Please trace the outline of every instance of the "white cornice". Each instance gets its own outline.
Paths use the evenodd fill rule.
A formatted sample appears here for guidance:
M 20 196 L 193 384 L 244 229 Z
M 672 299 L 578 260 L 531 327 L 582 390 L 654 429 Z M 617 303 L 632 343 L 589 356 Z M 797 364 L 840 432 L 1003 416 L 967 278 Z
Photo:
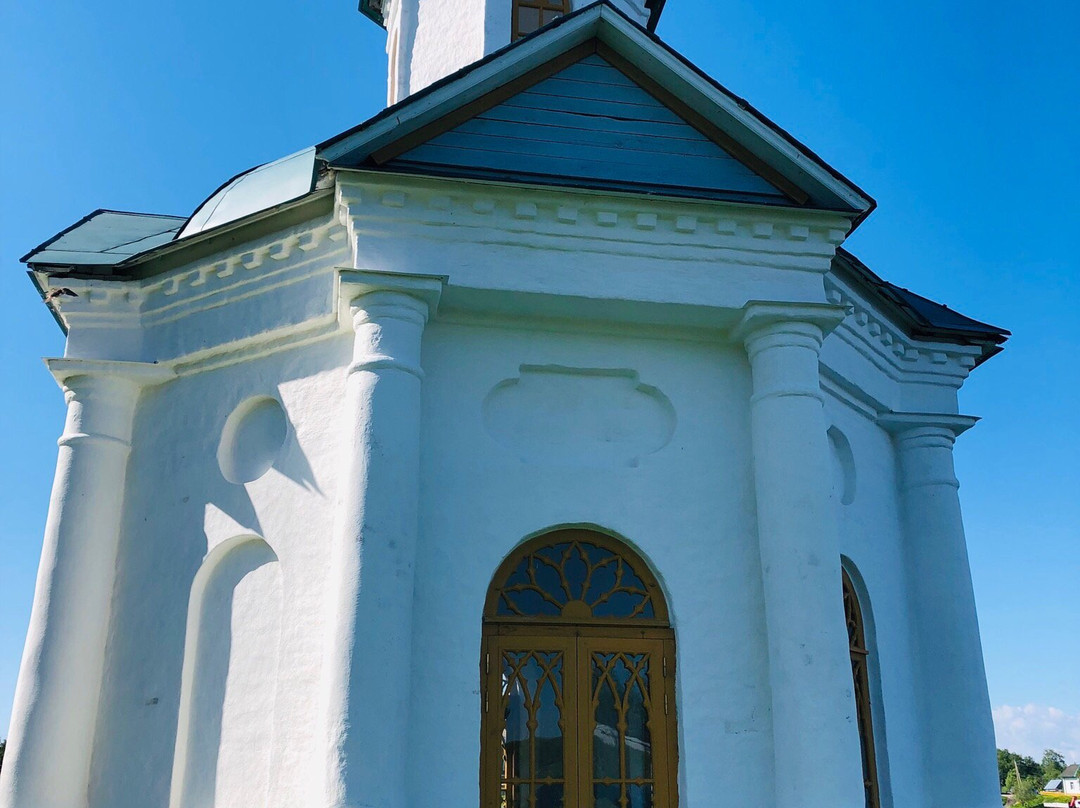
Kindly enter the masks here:
M 45 290 L 66 288 L 75 294 L 55 297 L 55 303 L 69 329 L 81 326 L 128 325 L 135 323 L 145 327 L 221 304 L 221 295 L 232 297 L 242 288 L 257 291 L 285 272 L 294 280 L 298 269 L 315 264 L 334 265 L 326 260 L 344 250 L 345 231 L 334 221 L 325 219 L 301 227 L 289 229 L 272 237 L 256 240 L 235 251 L 223 251 L 206 259 L 149 279 L 128 281 L 39 277 Z
M 824 278 L 826 297 L 830 302 L 847 308 L 849 314 L 833 334 L 832 338 L 842 339 L 895 379 L 909 381 L 917 376 L 939 384 L 944 383 L 959 387 L 975 366 L 982 350 L 978 347 L 912 339 L 868 300 L 835 276 L 829 275 Z
M 560 251 L 588 250 L 590 243 L 605 252 L 649 256 L 671 261 L 703 259 L 744 265 L 827 273 L 837 246 L 845 239 L 851 220 L 839 214 L 804 209 L 703 200 L 685 200 L 636 194 L 458 179 L 448 180 L 358 170 L 338 172 L 336 204 L 338 220 L 346 227 L 353 250 L 364 237 L 383 237 L 391 227 L 395 234 L 421 233 L 428 239 L 461 242 L 471 238 L 478 244 L 504 243 Z

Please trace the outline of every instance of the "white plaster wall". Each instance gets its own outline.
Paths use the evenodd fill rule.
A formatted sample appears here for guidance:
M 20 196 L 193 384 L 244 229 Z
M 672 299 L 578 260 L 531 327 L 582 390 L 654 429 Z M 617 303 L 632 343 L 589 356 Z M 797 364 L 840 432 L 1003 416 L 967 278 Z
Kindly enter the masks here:
M 427 805 L 437 784 L 440 800 L 459 807 L 477 804 L 480 718 L 479 663 L 482 607 L 491 576 L 503 558 L 528 535 L 562 524 L 591 524 L 623 536 L 649 560 L 667 592 L 677 634 L 681 789 L 685 805 L 711 805 L 717 794 L 740 790 L 750 781 L 767 789 L 772 777 L 770 697 L 749 453 L 748 418 L 749 380 L 744 352 L 714 343 L 645 336 L 643 330 L 592 334 L 541 327 L 434 323 L 424 339 L 425 367 L 421 533 L 416 574 L 413 694 L 410 732 L 412 805 Z M 621 428 L 580 430 L 573 441 L 560 442 L 527 428 L 517 443 L 500 442 L 485 425 L 485 402 L 499 385 L 519 377 L 522 366 L 558 368 L 553 379 L 534 378 L 500 406 L 520 409 L 520 424 L 577 420 L 578 405 L 607 407 L 602 420 Z M 643 386 L 656 388 L 670 403 L 670 439 L 658 451 L 643 454 L 664 431 L 654 412 L 599 370 L 631 370 Z M 562 387 L 558 399 L 543 395 L 547 384 Z
M 312 804 L 318 719 L 316 706 L 322 656 L 323 594 L 333 516 L 334 485 L 339 453 L 337 414 L 343 394 L 344 367 L 351 349 L 348 336 L 178 379 L 147 394 L 137 418 L 104 687 L 93 764 L 90 805 L 120 808 L 168 805 L 177 732 L 190 590 L 205 556 L 239 536 L 261 536 L 277 558 L 275 575 L 263 566 L 238 580 L 229 623 L 234 636 L 224 687 L 216 691 L 224 706 L 222 745 L 214 770 L 202 758 L 193 777 L 212 780 L 219 771 L 218 802 L 190 799 L 182 805 L 248 805 L 246 775 L 261 778 L 269 797 L 257 803 L 269 806 Z M 290 420 L 286 442 L 272 469 L 258 479 L 241 486 L 225 481 L 216 462 L 219 438 L 231 410 L 249 397 L 268 395 L 280 399 Z M 265 730 L 271 733 L 253 751 L 251 741 Z M 266 764 L 268 775 L 252 770 Z M 202 704 L 203 720 L 211 708 Z M 276 670 L 267 668 L 276 655 Z
M 480 619 L 486 588 L 500 561 L 526 536 L 564 524 L 590 524 L 623 536 L 649 560 L 668 595 L 677 634 L 681 799 L 691 808 L 755 784 L 767 792 L 773 776 L 769 680 L 749 438 L 750 379 L 745 350 L 722 337 L 748 299 L 821 300 L 823 270 L 835 243 L 831 221 L 811 219 L 813 239 L 791 246 L 792 212 L 520 189 L 379 177 L 389 190 L 348 196 L 337 220 L 318 219 L 148 282 L 138 311 L 143 335 L 123 358 L 178 361 L 179 378 L 146 392 L 137 411 L 89 805 L 128 808 L 169 804 L 180 716 L 192 586 L 215 549 L 244 536 L 260 537 L 278 560 L 234 580 L 229 629 L 241 638 L 226 656 L 221 738 L 213 772 L 234 756 L 216 797 L 177 802 L 175 807 L 257 801 L 270 807 L 317 804 L 324 744 L 318 736 L 327 572 L 344 440 L 344 383 L 353 338 L 335 318 L 334 266 L 449 275 L 441 310 L 424 337 L 421 507 L 413 637 L 412 713 L 407 733 L 412 805 L 427 804 L 433 782 L 453 805 L 474 806 L 478 796 Z M 954 357 L 938 364 L 930 348 L 905 378 L 875 352 L 873 322 L 854 317 L 826 341 L 822 355 L 833 387 L 849 392 L 827 398 L 828 416 L 850 453 L 835 463 L 843 551 L 865 584 L 877 642 L 879 691 L 875 711 L 883 779 L 896 786 L 893 808 L 922 806 L 921 754 L 894 454 L 890 437 L 872 420 L 878 408 L 955 411 L 955 386 L 966 372 Z M 285 444 L 268 473 L 248 483 L 228 483 L 218 467 L 219 438 L 232 411 L 254 395 L 280 400 L 289 419 Z M 76 355 L 107 354 L 116 344 L 81 326 L 123 301 L 89 293 L 67 303 Z M 658 230 L 636 227 L 643 206 L 660 213 Z M 778 219 L 762 238 L 751 217 Z M 113 322 L 128 322 L 136 313 L 118 309 Z M 243 791 L 258 780 L 266 799 Z M 603 212 L 616 214 L 614 226 L 600 226 Z
M 891 437 L 863 412 L 836 397 L 826 396 L 826 411 L 829 423 L 843 434 L 850 447 L 853 469 L 846 482 L 853 486 L 845 500 L 841 479 L 836 480 L 833 499 L 839 515 L 841 549 L 856 582 L 864 586 L 863 611 L 872 620 L 873 636 L 871 680 L 877 756 L 884 808 L 917 808 L 927 803 L 923 790 L 922 743 L 913 666 L 914 642 L 909 617 L 903 555 L 903 537 L 896 490 L 897 482 L 895 459 Z
M 387 47 L 390 60 L 398 60 L 389 72 L 391 83 L 390 96 L 395 102 L 402 98 L 398 76 L 403 69 L 407 75 L 405 94 L 411 94 L 509 44 L 512 31 L 512 0 L 397 0 L 391 7 L 387 28 L 390 41 L 397 35 L 397 55 L 392 47 Z M 614 6 L 643 27 L 649 19 L 642 0 L 612 0 Z M 570 8 L 574 11 L 592 4 L 597 0 L 573 0 Z
M 175 805 L 197 807 L 266 804 L 269 797 L 274 751 L 283 740 L 275 737 L 275 709 L 281 640 L 282 578 L 279 561 L 263 539 L 243 537 L 216 548 L 201 568 L 190 603 L 173 785 Z

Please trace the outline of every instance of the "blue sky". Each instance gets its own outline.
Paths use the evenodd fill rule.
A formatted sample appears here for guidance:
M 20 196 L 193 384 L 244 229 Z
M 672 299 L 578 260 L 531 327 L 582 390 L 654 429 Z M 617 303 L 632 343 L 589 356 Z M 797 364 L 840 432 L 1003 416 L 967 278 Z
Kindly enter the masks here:
M 1035 755 L 1051 743 L 1080 762 L 1080 642 L 1080 266 L 1075 245 L 1080 228 L 1080 62 L 1076 52 L 1080 5 L 927 0 L 891 4 L 833 0 L 670 0 L 658 32 L 666 41 L 819 153 L 878 199 L 879 208 L 847 243 L 877 274 L 1015 333 L 1003 354 L 977 370 L 962 392 L 962 410 L 985 419 L 958 443 L 957 458 L 992 701 L 998 718 L 999 742 Z M 32 596 L 63 408 L 60 392 L 39 359 L 63 353 L 62 337 L 17 263 L 24 252 L 97 207 L 186 215 L 222 181 L 242 170 L 311 145 L 372 115 L 384 105 L 385 65 L 382 31 L 356 12 L 354 0 L 307 2 L 211 0 L 141 4 L 113 1 L 32 3 L 0 0 L 0 322 L 0 728 L 6 727 Z

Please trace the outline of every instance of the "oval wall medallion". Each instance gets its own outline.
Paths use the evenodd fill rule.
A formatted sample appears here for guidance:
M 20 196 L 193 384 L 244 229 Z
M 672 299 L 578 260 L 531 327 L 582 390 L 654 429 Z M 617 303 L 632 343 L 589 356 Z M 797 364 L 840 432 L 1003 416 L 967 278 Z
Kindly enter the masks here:
M 275 463 L 288 435 L 288 420 L 282 405 L 277 399 L 265 396 L 249 398 L 237 406 L 227 419 L 219 445 L 217 456 L 222 475 L 230 482 L 240 484 L 253 481 L 264 475 Z
M 659 451 L 671 441 L 676 423 L 675 411 L 669 399 L 658 388 L 641 383 L 636 371 L 625 369 L 576 368 L 552 365 L 521 365 L 518 377 L 504 380 L 492 389 L 483 402 L 483 419 L 486 430 L 497 442 L 526 462 L 595 466 L 635 466 L 642 457 Z

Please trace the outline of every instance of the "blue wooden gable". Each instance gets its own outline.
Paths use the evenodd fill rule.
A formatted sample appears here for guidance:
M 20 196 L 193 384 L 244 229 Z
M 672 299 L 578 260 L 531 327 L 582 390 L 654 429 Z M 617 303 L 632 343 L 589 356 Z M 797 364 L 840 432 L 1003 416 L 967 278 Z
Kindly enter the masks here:
M 791 204 L 784 193 L 682 118 L 597 53 L 590 55 L 443 133 L 389 160 L 383 167 L 401 171 L 705 197 L 774 204 Z

